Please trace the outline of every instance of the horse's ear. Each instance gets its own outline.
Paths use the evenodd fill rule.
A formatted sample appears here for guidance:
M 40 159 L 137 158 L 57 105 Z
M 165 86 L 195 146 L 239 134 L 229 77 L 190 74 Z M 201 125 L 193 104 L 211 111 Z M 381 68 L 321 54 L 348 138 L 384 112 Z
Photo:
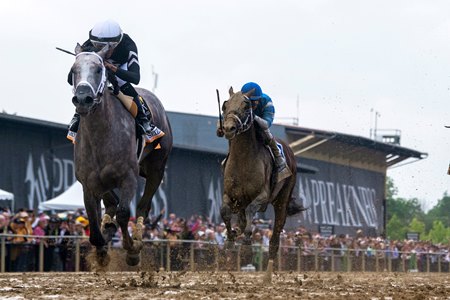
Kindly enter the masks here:
M 105 59 L 106 55 L 110 49 L 110 45 L 109 43 L 105 45 L 101 50 L 97 52 L 98 55 L 104 59 Z
M 75 54 L 77 55 L 82 52 L 82 48 L 80 44 L 78 42 L 75 48 Z
M 249 98 L 250 97 L 252 96 L 255 91 L 255 88 L 252 89 L 247 92 L 243 94 L 245 95 L 245 96 Z
M 232 85 L 229 90 L 229 94 L 231 97 L 234 93 Z

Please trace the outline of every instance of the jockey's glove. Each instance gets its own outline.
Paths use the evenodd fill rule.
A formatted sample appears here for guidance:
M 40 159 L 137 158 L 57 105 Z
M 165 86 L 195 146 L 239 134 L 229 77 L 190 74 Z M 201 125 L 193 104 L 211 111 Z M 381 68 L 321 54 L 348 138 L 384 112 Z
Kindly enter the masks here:
M 218 137 L 222 137 L 224 136 L 224 132 L 222 128 L 219 127 L 218 129 L 217 127 L 216 134 Z

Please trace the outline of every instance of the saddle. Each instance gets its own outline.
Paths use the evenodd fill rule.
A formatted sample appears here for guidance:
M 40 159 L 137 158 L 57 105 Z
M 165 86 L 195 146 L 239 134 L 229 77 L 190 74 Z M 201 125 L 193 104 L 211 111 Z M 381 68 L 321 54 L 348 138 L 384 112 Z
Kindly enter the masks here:
M 145 157 L 153 150 L 161 149 L 161 146 L 159 142 L 145 145 L 144 139 L 136 123 L 136 139 L 138 147 L 137 148 L 137 156 L 140 161 Z M 119 99 L 124 106 L 131 114 L 134 119 L 137 114 L 137 110 L 136 105 L 133 100 L 133 97 L 126 95 L 119 90 L 116 95 L 115 90 L 114 92 L 115 96 Z M 143 108 L 144 112 L 149 119 L 151 119 L 151 111 L 146 101 L 139 95 L 139 99 Z M 147 153 L 144 156 L 144 149 L 148 149 Z

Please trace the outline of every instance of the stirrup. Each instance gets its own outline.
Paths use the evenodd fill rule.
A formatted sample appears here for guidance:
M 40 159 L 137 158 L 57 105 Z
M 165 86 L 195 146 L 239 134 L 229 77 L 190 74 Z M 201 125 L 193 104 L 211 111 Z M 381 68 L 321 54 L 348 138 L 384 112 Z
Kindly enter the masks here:
M 154 126 L 154 127 L 151 131 L 146 133 L 144 136 L 145 136 L 145 140 L 146 144 L 149 144 L 162 137 L 166 134 L 161 130 L 158 127 Z
M 292 174 L 291 170 L 286 165 L 279 169 L 277 171 L 277 182 L 279 182 L 291 176 Z
M 72 142 L 74 145 L 75 143 L 77 133 L 73 131 L 71 131 L 69 130 L 67 135 L 66 138 Z

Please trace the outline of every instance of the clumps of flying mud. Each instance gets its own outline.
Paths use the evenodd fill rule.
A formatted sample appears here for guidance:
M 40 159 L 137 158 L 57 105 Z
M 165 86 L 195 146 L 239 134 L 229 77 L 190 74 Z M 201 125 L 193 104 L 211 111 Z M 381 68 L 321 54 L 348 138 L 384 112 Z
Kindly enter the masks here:
M 102 273 L 107 272 L 118 272 L 127 269 L 138 270 L 138 267 L 128 267 L 125 261 L 125 257 L 126 253 L 124 251 L 114 250 L 109 250 L 107 255 L 109 256 L 109 262 L 107 265 L 103 266 L 98 263 L 97 259 L 96 248 L 92 248 L 86 256 L 86 260 L 89 271 Z

